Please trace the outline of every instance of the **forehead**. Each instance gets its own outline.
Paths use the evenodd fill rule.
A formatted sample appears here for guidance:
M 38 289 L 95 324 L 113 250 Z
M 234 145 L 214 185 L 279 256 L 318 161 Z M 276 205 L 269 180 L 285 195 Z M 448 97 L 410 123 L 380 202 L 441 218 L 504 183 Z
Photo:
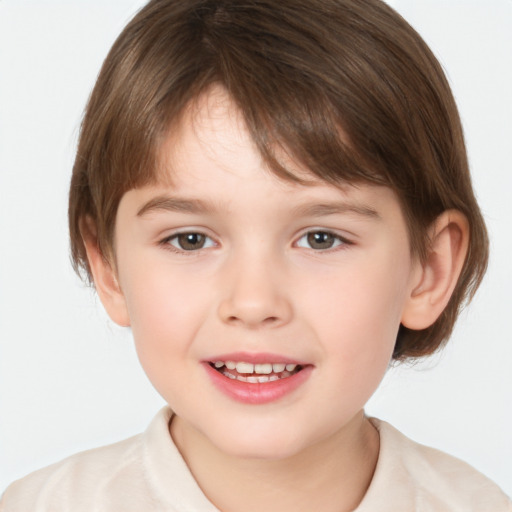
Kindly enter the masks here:
M 275 148 L 280 162 L 295 179 L 284 179 L 271 170 L 263 158 L 251 137 L 238 107 L 222 87 L 214 87 L 188 105 L 180 119 L 169 131 L 160 148 L 158 179 L 138 197 L 145 202 L 137 210 L 141 214 L 157 210 L 174 210 L 194 212 L 210 212 L 234 209 L 258 209 L 262 206 L 276 212 L 288 209 L 298 214 L 325 215 L 342 212 L 356 214 L 368 218 L 378 218 L 389 202 L 397 207 L 397 201 L 393 192 L 387 187 L 358 183 L 333 185 L 315 175 L 291 157 L 284 147 Z
M 157 166 L 155 182 L 167 185 L 178 186 L 186 175 L 189 179 L 198 167 L 203 169 L 206 163 L 218 165 L 225 168 L 237 169 L 241 176 L 256 165 L 261 171 L 280 178 L 283 183 L 295 182 L 308 186 L 327 184 L 327 182 L 298 162 L 292 155 L 286 146 L 277 141 L 272 141 L 272 150 L 277 162 L 286 171 L 288 177 L 272 169 L 263 156 L 252 138 L 241 110 L 223 86 L 214 84 L 186 105 L 183 111 L 170 126 L 162 139 L 157 156 Z M 341 189 L 349 184 L 340 182 Z

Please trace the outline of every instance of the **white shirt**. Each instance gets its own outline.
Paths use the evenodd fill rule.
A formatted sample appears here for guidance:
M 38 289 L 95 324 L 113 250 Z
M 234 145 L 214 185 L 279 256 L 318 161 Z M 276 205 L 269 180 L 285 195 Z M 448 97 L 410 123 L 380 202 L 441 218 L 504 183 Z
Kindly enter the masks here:
M 168 423 L 172 412 L 165 407 L 157 415 L 144 433 L 118 443 L 80 453 L 31 474 L 8 487 L 0 503 L 0 512 L 220 512 L 201 491 L 169 434 Z M 380 451 L 376 470 L 370 486 L 363 500 L 355 512 L 512 512 L 512 503 L 496 485 L 465 463 L 441 452 L 415 443 L 385 422 L 372 419 L 380 434 Z

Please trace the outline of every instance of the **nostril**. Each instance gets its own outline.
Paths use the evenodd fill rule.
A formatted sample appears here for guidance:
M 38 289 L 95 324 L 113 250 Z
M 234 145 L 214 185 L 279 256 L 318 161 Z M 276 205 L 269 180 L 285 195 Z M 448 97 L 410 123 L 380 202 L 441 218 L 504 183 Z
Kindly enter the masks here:
M 290 319 L 292 315 L 291 310 L 291 304 L 279 297 L 259 297 L 245 296 L 238 294 L 221 301 L 218 308 L 218 314 L 222 321 L 233 326 L 242 324 L 252 328 L 259 326 L 274 327 L 281 324 L 286 324 Z
M 261 320 L 251 322 L 246 319 L 246 320 L 235 315 L 232 315 L 227 318 L 227 322 L 230 323 L 234 324 L 239 323 L 253 323 L 261 325 L 273 325 L 279 322 L 279 317 L 275 316 L 266 317 Z

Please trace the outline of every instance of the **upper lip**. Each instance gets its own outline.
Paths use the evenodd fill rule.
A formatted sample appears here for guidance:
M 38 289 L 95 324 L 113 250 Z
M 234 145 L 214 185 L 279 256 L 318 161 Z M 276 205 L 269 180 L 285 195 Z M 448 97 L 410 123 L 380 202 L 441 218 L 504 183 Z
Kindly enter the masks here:
M 250 363 L 254 364 L 275 363 L 294 364 L 303 366 L 307 364 L 306 362 L 290 357 L 271 353 L 259 353 L 238 352 L 234 353 L 230 353 L 220 354 L 204 360 L 205 362 L 214 363 L 218 361 L 222 361 L 224 362 L 229 361 Z

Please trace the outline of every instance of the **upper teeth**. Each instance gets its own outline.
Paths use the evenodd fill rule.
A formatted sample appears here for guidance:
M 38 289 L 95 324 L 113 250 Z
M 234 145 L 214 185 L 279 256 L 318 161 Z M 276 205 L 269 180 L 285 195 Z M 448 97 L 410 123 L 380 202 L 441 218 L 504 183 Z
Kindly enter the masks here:
M 225 365 L 228 370 L 236 370 L 238 373 L 249 374 L 253 373 L 267 375 L 273 373 L 281 373 L 286 369 L 289 373 L 295 370 L 297 366 L 296 364 L 275 363 L 251 364 L 253 363 L 226 361 L 216 361 L 214 364 L 215 368 L 221 368 Z

